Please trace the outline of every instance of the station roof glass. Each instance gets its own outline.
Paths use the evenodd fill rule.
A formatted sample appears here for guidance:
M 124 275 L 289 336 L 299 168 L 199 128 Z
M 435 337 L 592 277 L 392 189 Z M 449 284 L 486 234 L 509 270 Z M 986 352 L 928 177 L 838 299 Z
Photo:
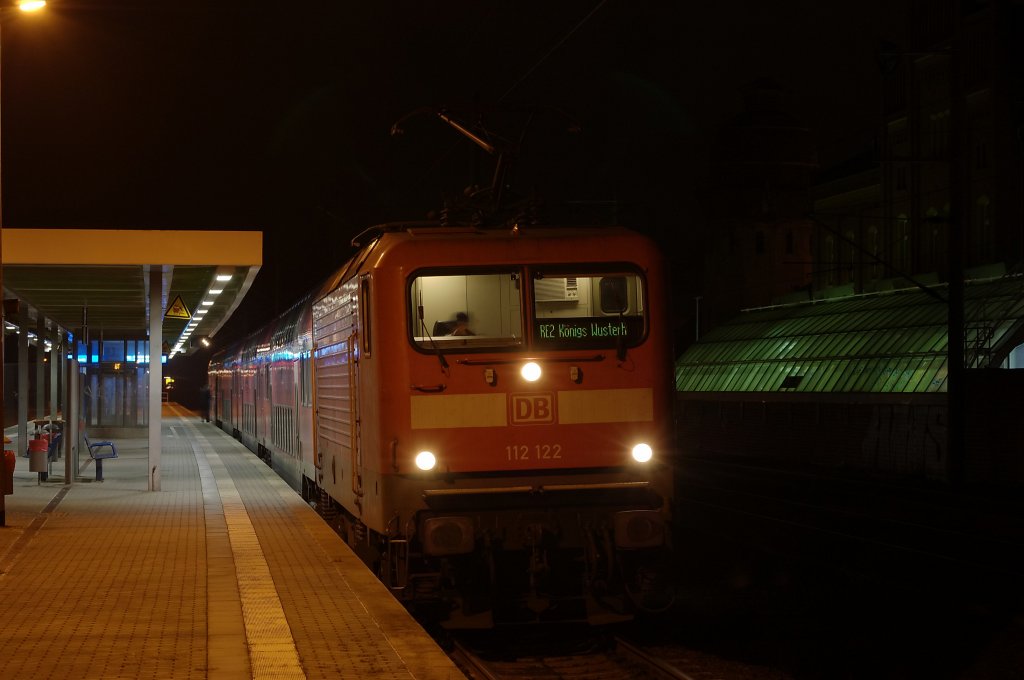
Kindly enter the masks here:
M 946 392 L 947 364 L 947 285 L 930 286 L 931 295 L 920 288 L 906 289 L 747 310 L 707 334 L 679 356 L 674 369 L 677 392 L 915 393 Z M 999 367 L 1009 352 L 1024 339 L 1024 277 L 1019 275 L 965 282 L 965 361 L 969 368 Z

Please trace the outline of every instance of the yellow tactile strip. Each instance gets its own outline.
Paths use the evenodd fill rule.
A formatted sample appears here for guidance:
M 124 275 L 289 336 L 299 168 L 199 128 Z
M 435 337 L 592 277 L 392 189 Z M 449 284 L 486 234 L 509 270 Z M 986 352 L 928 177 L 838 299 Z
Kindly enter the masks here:
M 248 677 L 252 675 L 234 558 L 232 550 L 223 506 L 214 476 L 206 457 L 197 453 L 196 457 L 203 493 L 206 531 L 207 573 L 208 677 L 216 679 Z
M 220 457 L 204 437 L 193 436 L 193 443 L 205 495 L 212 491 L 210 484 L 215 483 L 223 510 L 224 520 L 230 544 L 244 624 L 245 637 L 249 655 L 251 677 L 257 680 L 265 678 L 305 678 L 296 647 L 265 557 L 248 514 L 233 480 L 226 471 Z M 210 658 L 211 669 L 217 666 L 218 659 Z M 212 472 L 212 478 L 203 474 L 205 466 Z

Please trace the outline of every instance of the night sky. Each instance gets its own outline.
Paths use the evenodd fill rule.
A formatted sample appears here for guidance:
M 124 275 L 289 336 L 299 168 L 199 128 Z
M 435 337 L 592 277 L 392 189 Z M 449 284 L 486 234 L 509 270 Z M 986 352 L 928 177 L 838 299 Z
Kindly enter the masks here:
M 876 52 L 881 38 L 898 39 L 904 3 L 796 1 L 698 4 L 615 0 L 578 2 L 306 2 L 91 2 L 51 0 L 45 13 L 29 16 L 5 13 L 2 28 L 3 217 L 5 226 L 264 230 L 265 264 L 250 298 L 221 333 L 223 342 L 260 325 L 312 287 L 349 257 L 351 236 L 369 225 L 393 219 L 421 219 L 471 182 L 488 182 L 494 161 L 435 118 L 414 116 L 398 139 L 388 134 L 393 123 L 421 107 L 448 107 L 472 120 L 473 107 L 548 107 L 530 122 L 511 181 L 514 188 L 554 199 L 619 201 L 621 221 L 672 247 L 678 265 L 677 293 L 686 299 L 700 284 L 688 270 L 704 221 L 695 193 L 706 174 L 719 130 L 741 110 L 743 85 L 763 76 L 785 87 L 788 109 L 816 132 L 822 166 L 839 162 L 869 144 L 877 124 L 879 96 Z M 521 135 L 525 115 L 484 113 L 484 119 L 513 138 Z

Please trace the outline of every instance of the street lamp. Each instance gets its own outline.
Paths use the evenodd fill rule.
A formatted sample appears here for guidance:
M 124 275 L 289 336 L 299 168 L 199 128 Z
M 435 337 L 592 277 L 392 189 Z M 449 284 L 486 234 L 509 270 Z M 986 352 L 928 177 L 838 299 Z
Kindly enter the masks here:
M 2 266 L 2 229 L 3 225 L 2 202 L 0 200 L 0 384 L 3 384 L 3 353 L 2 320 L 3 316 L 2 303 L 3 299 Z M 29 13 L 38 11 L 44 8 L 46 4 L 45 0 L 19 0 L 16 8 L 23 12 Z M 2 429 L 3 421 L 4 407 L 3 390 L 0 388 L 0 429 Z M 3 10 L 14 9 L 13 7 L 2 7 L 0 10 L 0 18 L 3 16 Z M 2 188 L 0 188 L 0 199 L 2 199 Z M 0 26 L 2 26 L 2 18 L 0 20 Z M 2 502 L 2 495 L 0 495 L 0 502 Z M 0 134 L 0 140 L 2 140 L 2 134 Z
M 17 9 L 24 13 L 32 13 L 43 9 L 46 5 L 46 0 L 20 0 L 17 4 Z M 2 229 L 3 220 L 2 215 L 2 187 L 0 187 L 0 229 Z M 15 9 L 11 7 L 2 7 L 0 10 L 0 18 L 3 14 L 3 10 Z M 0 278 L 0 291 L 2 291 L 2 278 Z M 0 20 L 0 30 L 2 30 L 2 20 Z M 0 39 L 0 45 L 2 45 L 2 39 Z M 2 135 L 0 135 L 0 141 L 2 141 Z

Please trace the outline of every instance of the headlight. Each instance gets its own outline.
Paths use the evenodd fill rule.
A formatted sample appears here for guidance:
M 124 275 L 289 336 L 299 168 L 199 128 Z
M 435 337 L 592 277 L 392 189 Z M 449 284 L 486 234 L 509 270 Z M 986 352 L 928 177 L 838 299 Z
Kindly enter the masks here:
M 521 374 L 524 379 L 530 382 L 534 382 L 540 378 L 542 372 L 540 366 L 534 362 L 528 362 L 521 368 Z
M 415 458 L 415 463 L 418 468 L 424 471 L 428 471 L 434 468 L 436 464 L 436 458 L 432 452 L 428 451 L 420 451 Z
M 652 459 L 653 451 L 649 445 L 645 443 L 639 443 L 632 448 L 632 456 L 636 462 L 644 463 L 648 462 Z

